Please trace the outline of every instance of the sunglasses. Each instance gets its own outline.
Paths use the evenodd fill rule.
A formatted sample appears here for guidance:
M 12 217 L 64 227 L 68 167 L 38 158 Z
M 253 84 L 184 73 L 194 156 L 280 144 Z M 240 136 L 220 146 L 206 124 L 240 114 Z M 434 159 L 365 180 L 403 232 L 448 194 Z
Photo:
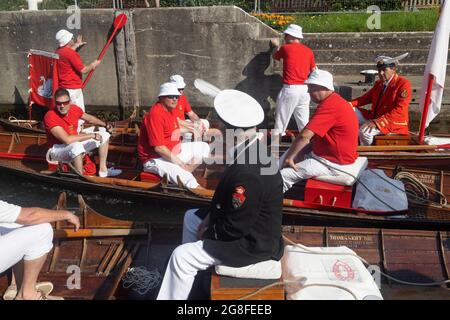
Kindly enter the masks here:
M 55 105 L 58 106 L 65 106 L 69 105 L 70 101 L 71 100 L 66 100 L 68 101 L 55 101 Z
M 166 98 L 171 99 L 177 99 L 180 97 L 176 95 L 168 95 L 170 96 L 166 96 Z

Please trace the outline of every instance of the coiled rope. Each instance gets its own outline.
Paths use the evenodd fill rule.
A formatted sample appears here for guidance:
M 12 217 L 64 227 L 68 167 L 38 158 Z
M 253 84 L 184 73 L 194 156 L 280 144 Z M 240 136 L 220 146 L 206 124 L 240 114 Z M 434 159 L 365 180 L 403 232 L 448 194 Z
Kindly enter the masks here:
M 157 269 L 149 271 L 144 267 L 133 267 L 128 269 L 128 270 L 122 279 L 123 283 L 122 286 L 127 289 L 133 286 L 132 290 L 136 291 L 139 295 L 144 295 L 150 290 L 158 286 L 162 279 L 161 275 Z

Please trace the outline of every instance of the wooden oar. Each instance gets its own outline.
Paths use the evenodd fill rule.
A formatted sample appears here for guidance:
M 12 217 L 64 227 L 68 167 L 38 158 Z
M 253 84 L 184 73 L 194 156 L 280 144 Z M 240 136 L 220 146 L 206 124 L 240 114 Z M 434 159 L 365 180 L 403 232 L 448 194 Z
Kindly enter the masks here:
M 125 228 L 117 229 L 102 229 L 98 228 L 96 229 L 80 229 L 76 231 L 72 229 L 58 229 L 54 230 L 54 237 L 59 239 L 64 238 L 79 238 L 100 237 L 113 237 L 118 236 L 141 235 L 146 235 L 148 231 L 147 229 L 133 229 Z
M 119 30 L 120 29 L 125 26 L 126 22 L 127 22 L 127 18 L 126 14 L 122 13 L 117 16 L 114 21 L 113 25 L 114 29 L 111 35 L 103 49 L 97 59 L 97 60 L 101 60 L 107 49 Z M 84 89 L 92 75 L 94 71 L 92 69 L 84 81 L 82 87 L 82 89 Z
M 358 146 L 357 151 L 360 152 L 383 151 L 422 151 L 440 149 L 450 149 L 450 144 L 444 144 L 442 145 L 398 145 L 387 146 L 389 145 L 383 146 Z

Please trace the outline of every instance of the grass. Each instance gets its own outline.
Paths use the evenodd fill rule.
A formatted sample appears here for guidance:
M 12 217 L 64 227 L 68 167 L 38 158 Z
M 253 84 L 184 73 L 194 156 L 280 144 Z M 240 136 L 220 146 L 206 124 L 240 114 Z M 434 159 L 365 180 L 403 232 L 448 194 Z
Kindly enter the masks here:
M 438 10 L 430 9 L 416 12 L 403 12 L 381 13 L 381 29 L 376 29 L 370 30 L 367 25 L 367 21 L 371 14 L 363 13 L 338 13 L 315 15 L 307 15 L 303 14 L 295 15 L 295 23 L 303 27 L 304 32 L 310 33 L 333 32 L 391 32 L 414 31 L 434 31 L 438 18 Z

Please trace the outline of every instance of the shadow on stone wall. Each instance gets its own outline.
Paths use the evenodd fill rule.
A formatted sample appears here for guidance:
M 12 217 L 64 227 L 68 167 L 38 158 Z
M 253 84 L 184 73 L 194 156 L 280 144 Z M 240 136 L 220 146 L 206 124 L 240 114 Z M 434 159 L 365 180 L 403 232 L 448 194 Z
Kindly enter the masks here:
M 249 63 L 245 66 L 242 73 L 247 78 L 236 85 L 235 89 L 242 91 L 250 95 L 260 103 L 264 110 L 266 116 L 264 121 L 261 125 L 261 127 L 268 127 L 269 123 L 273 117 L 271 109 L 271 105 L 269 98 L 275 103 L 278 94 L 282 86 L 282 77 L 278 74 L 274 74 L 266 75 L 265 72 L 271 64 L 271 54 L 270 56 L 271 49 L 261 52 L 251 59 Z

